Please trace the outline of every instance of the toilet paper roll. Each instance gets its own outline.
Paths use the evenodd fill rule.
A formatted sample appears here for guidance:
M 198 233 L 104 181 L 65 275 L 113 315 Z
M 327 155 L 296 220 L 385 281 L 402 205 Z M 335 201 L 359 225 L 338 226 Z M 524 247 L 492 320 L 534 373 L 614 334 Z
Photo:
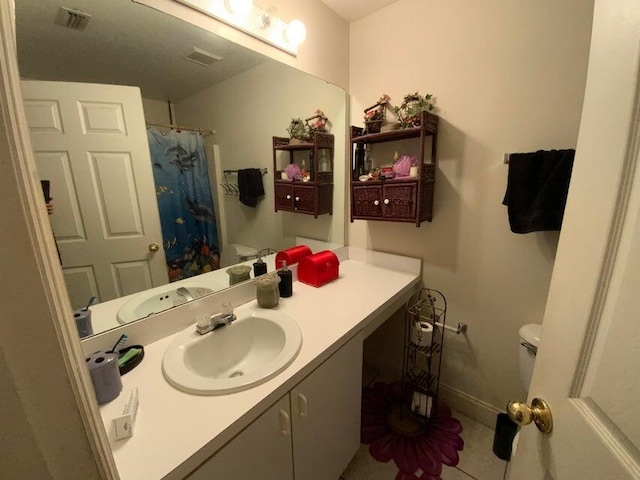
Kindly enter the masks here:
M 91 310 L 87 309 L 74 310 L 74 318 L 76 322 L 77 327 L 80 338 L 83 338 L 87 336 L 93 335 L 93 332 L 91 316 Z
M 430 417 L 433 404 L 433 397 L 427 394 L 419 392 L 414 391 L 412 399 L 412 403 L 411 408 L 413 412 L 417 414 L 428 418 Z
M 425 347 L 426 346 L 431 346 L 432 340 L 433 330 L 433 326 L 429 323 L 425 321 L 418 321 L 413 324 L 411 336 L 411 342 L 416 345 Z
M 86 361 L 99 405 L 106 403 L 116 398 L 120 393 L 122 389 L 122 382 L 118 362 L 119 354 L 116 352 L 98 351 L 86 358 Z

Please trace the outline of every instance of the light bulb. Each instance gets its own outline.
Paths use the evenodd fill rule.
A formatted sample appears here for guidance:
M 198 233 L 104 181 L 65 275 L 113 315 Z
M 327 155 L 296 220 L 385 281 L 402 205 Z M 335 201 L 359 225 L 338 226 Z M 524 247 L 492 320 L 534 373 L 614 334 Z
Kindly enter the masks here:
M 284 36 L 285 40 L 296 45 L 301 44 L 305 40 L 306 36 L 306 28 L 303 22 L 299 20 L 292 20 L 284 31 Z
M 239 16 L 245 16 L 252 12 L 253 6 L 253 0 L 225 0 L 225 7 L 230 13 L 235 14 Z

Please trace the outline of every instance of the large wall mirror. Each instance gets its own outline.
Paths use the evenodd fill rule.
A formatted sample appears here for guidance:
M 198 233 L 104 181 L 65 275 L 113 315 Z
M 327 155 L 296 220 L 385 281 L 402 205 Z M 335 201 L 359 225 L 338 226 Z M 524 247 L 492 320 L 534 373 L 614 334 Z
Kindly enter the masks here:
M 80 335 L 95 334 L 230 286 L 227 268 L 237 262 L 253 263 L 256 251 L 273 252 L 294 245 L 303 237 L 331 247 L 345 244 L 345 173 L 346 91 L 185 22 L 129 0 L 74 0 L 71 11 L 60 1 L 16 0 L 17 39 L 25 109 L 40 178 L 48 181 L 54 211 L 49 215 L 73 309 L 81 309 L 95 296 L 91 330 Z M 286 129 L 293 117 L 310 118 L 318 108 L 328 117 L 335 140 L 333 214 L 318 217 L 274 210 L 272 136 L 287 136 Z M 264 191 L 253 207 L 251 198 L 259 172 Z M 239 196 L 238 175 L 243 177 L 244 197 Z

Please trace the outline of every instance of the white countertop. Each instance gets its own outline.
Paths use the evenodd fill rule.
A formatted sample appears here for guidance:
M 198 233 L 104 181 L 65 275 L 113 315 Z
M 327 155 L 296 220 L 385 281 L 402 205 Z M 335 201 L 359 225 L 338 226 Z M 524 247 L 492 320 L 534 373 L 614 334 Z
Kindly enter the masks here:
M 419 282 L 419 266 L 399 271 L 370 263 L 371 253 L 356 255 L 361 261 L 350 259 L 340 263 L 340 278 L 320 288 L 315 288 L 298 282 L 294 283 L 294 295 L 290 298 L 281 299 L 275 310 L 282 311 L 297 321 L 303 334 L 302 347 L 296 359 L 281 373 L 269 381 L 244 391 L 220 396 L 200 396 L 184 393 L 174 388 L 164 379 L 161 364 L 164 353 L 174 336 L 170 336 L 145 346 L 145 358 L 139 366 L 122 378 L 124 390 L 139 387 L 140 407 L 133 437 L 118 441 L 114 440 L 111 419 L 120 413 L 125 400 L 121 397 L 100 408 L 121 480 L 166 480 L 181 479 L 209 457 L 277 400 L 286 393 L 357 333 L 379 318 L 395 301 L 396 307 Z M 236 309 L 259 308 L 254 300 Z

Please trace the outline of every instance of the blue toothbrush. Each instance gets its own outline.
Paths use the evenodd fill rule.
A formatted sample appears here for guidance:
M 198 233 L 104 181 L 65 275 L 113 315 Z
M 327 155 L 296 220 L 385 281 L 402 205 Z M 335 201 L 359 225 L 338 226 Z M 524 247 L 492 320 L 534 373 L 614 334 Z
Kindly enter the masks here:
M 115 352 L 116 350 L 117 347 L 118 349 L 123 346 L 126 341 L 128 340 L 128 336 L 126 334 L 122 334 L 111 350 L 111 352 Z

